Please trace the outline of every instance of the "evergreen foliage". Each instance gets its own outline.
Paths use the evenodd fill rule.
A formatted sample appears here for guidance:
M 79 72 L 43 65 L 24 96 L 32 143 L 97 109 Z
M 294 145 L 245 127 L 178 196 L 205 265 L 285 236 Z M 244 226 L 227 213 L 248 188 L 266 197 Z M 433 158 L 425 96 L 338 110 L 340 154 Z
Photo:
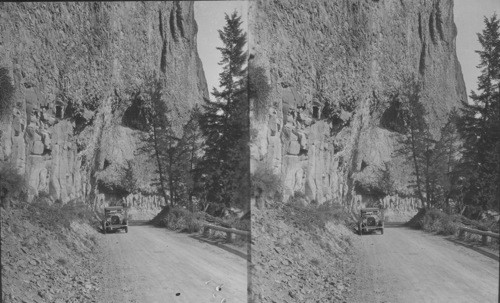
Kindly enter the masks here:
M 475 210 L 476 215 L 486 210 L 491 209 L 499 210 L 500 196 L 500 86 L 500 31 L 499 20 L 495 14 L 490 18 L 484 18 L 485 28 L 477 37 L 483 49 L 476 51 L 480 57 L 480 62 L 477 67 L 482 70 L 478 80 L 477 92 L 471 91 L 471 104 L 463 102 L 462 116 L 458 124 L 460 133 L 464 141 L 464 154 L 461 168 L 463 181 L 464 202 Z
M 200 111 L 198 107 L 194 108 L 189 120 L 184 126 L 182 135 L 178 135 L 175 131 L 171 116 L 172 112 L 165 97 L 163 89 L 164 79 L 156 75 L 149 75 L 141 88 L 134 93 L 134 103 L 145 123 L 145 144 L 143 151 L 150 152 L 156 163 L 158 178 L 155 183 L 167 204 L 167 210 L 175 206 L 189 206 L 193 210 L 193 197 L 195 189 L 194 182 L 194 173 L 200 153 L 201 141 L 197 122 Z
M 204 153 L 198 171 L 198 178 L 202 185 L 202 199 L 207 201 L 206 211 L 215 215 L 222 215 L 226 209 L 232 206 L 237 206 L 241 208 L 248 208 L 249 186 L 249 153 L 248 148 L 249 132 L 247 86 L 247 53 L 244 49 L 246 42 L 246 35 L 241 28 L 241 17 L 236 12 L 225 16 L 226 24 L 223 29 L 219 31 L 219 36 L 223 43 L 223 47 L 216 48 L 221 52 L 222 58 L 219 64 L 223 67 L 223 71 L 219 74 L 219 82 L 220 90 L 214 88 L 212 94 L 216 100 L 205 99 L 202 116 L 200 116 L 199 123 L 204 139 Z
M 395 153 L 406 157 L 413 169 L 414 180 L 411 186 L 415 194 L 424 204 L 428 208 L 439 206 L 449 206 L 451 200 L 456 193 L 457 179 L 452 172 L 457 164 L 457 160 L 460 156 L 460 149 L 457 143 L 457 132 L 455 126 L 456 115 L 453 111 L 444 126 L 440 130 L 440 137 L 435 139 L 426 120 L 427 112 L 421 101 L 421 82 L 412 76 L 404 80 L 403 86 L 393 94 L 393 102 L 397 102 L 398 118 L 391 127 L 401 134 L 399 138 L 400 147 Z

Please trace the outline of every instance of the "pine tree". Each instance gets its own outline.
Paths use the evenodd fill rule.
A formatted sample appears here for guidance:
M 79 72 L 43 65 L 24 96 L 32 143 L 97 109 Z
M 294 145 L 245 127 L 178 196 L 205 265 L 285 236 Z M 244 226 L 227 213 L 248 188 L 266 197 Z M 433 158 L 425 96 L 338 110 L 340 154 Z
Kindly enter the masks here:
M 140 118 L 138 124 L 145 124 L 140 128 L 146 132 L 145 141 L 145 145 L 142 151 L 150 152 L 155 161 L 158 175 L 158 180 L 152 185 L 156 185 L 168 206 L 168 209 L 175 206 L 186 204 L 190 192 L 192 191 L 190 186 L 192 174 L 189 164 L 191 160 L 189 146 L 190 142 L 188 136 L 193 134 L 184 133 L 181 137 L 174 131 L 174 127 L 171 116 L 172 112 L 165 100 L 162 83 L 163 79 L 154 74 L 146 76 L 146 81 L 138 90 L 134 96 Z M 195 131 L 193 126 L 187 129 L 189 131 Z M 188 123 L 192 123 L 191 119 Z
M 246 91 L 247 83 L 247 71 L 246 67 L 247 59 L 247 53 L 244 49 L 246 42 L 246 35 L 241 28 L 241 17 L 235 11 L 231 16 L 225 15 L 226 24 L 223 29 L 218 31 L 224 46 L 216 48 L 221 52 L 222 58 L 218 65 L 223 66 L 223 70 L 219 75 L 219 84 L 221 90 L 214 88 L 212 93 L 216 101 L 205 99 L 204 111 L 199 120 L 201 130 L 205 140 L 204 155 L 200 164 L 200 178 L 204 185 L 204 196 L 212 207 L 209 212 L 220 215 L 224 209 L 234 205 L 242 206 L 246 204 L 244 200 L 248 197 L 249 183 L 249 169 L 248 164 L 249 154 L 247 145 L 248 139 L 248 103 Z
M 500 201 L 500 89 L 500 25 L 495 13 L 490 19 L 484 18 L 485 28 L 482 33 L 478 33 L 478 39 L 483 49 L 476 51 L 480 57 L 480 62 L 477 67 L 481 70 L 481 74 L 478 78 L 478 93 L 471 91 L 472 104 L 463 102 L 462 117 L 458 127 L 464 141 L 464 154 L 462 166 L 464 172 L 463 177 L 465 181 L 465 203 L 480 212 L 493 208 L 498 210 Z
M 165 140 L 170 137 L 166 134 L 171 127 L 170 121 L 167 114 L 168 110 L 162 100 L 162 83 L 156 74 L 152 74 L 145 77 L 145 81 L 139 88 L 135 88 L 131 94 L 137 108 L 137 116 L 141 118 L 135 122 L 140 129 L 145 131 L 146 135 L 144 139 L 145 145 L 140 149 L 144 152 L 150 152 L 155 161 L 158 175 L 157 182 L 152 184 L 157 187 L 160 194 L 163 197 L 168 210 L 173 205 L 172 194 L 167 184 L 167 173 L 165 165 Z
M 198 121 L 201 114 L 201 108 L 196 104 L 195 107 L 191 110 L 190 117 L 186 124 L 183 127 L 183 134 L 178 146 L 178 152 L 179 174 L 183 185 L 182 200 L 188 202 L 189 209 L 193 212 L 195 211 L 195 206 L 194 199 L 198 191 L 198 186 L 196 177 L 197 173 L 198 165 L 200 161 L 202 152 L 202 135 L 199 126 Z
M 440 137 L 435 139 L 426 120 L 427 112 L 421 101 L 421 82 L 413 77 L 405 79 L 402 87 L 392 95 L 396 104 L 398 118 L 391 127 L 400 133 L 399 139 L 400 147 L 395 154 L 405 157 L 412 168 L 414 179 L 410 186 L 416 195 L 427 208 L 439 206 L 449 206 L 450 200 L 455 193 L 457 180 L 453 173 L 459 153 L 459 148 L 455 143 L 457 139 L 455 125 L 456 114 L 452 112 L 444 125 L 440 130 Z

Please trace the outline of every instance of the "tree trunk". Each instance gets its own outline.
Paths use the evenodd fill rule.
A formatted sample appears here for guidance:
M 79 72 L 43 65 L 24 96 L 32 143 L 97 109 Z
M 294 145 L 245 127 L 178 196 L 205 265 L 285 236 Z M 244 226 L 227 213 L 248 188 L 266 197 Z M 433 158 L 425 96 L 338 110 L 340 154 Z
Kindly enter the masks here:
M 158 169 L 160 180 L 160 184 L 162 195 L 165 201 L 166 206 L 168 207 L 169 202 L 164 185 L 164 176 L 161 161 L 159 148 L 158 143 L 158 139 L 155 126 L 152 127 L 153 133 L 153 140 Z M 169 206 L 168 211 L 169 213 L 170 208 Z
M 420 181 L 421 183 L 417 157 L 416 142 L 416 140 L 414 130 L 412 127 L 410 130 L 411 137 L 410 138 L 412 153 L 412 157 L 414 164 L 415 173 L 417 185 L 417 193 L 420 199 L 424 204 L 424 208 L 426 208 L 426 202 L 423 198 L 423 195 L 421 190 Z
M 178 201 L 177 201 L 175 185 L 173 181 L 173 148 L 171 142 L 168 142 L 169 149 L 168 150 L 168 175 L 169 185 L 171 200 L 171 206 L 174 207 L 174 201 L 176 205 Z
M 191 147 L 190 160 L 190 173 L 189 177 L 192 185 L 190 189 L 189 187 L 189 202 L 191 210 L 191 212 L 195 213 L 194 212 L 193 194 L 194 182 L 193 178 L 194 162 L 194 150 L 195 150 L 194 146 L 195 142 L 191 142 L 192 145 L 189 147 Z
M 430 166 L 430 152 L 427 146 L 426 147 L 425 158 L 426 162 L 425 173 L 425 181 L 426 201 L 429 208 L 434 204 L 430 202 L 433 200 L 432 194 L 431 187 L 430 181 L 431 183 L 429 170 Z

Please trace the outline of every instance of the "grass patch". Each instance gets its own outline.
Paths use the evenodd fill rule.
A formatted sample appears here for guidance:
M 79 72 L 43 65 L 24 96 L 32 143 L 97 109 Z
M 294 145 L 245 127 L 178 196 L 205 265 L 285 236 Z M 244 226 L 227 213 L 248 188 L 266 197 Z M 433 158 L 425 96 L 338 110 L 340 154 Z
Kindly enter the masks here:
M 35 223 L 44 228 L 52 231 L 63 228 L 69 229 L 72 221 L 81 221 L 91 223 L 95 223 L 95 217 L 89 206 L 82 201 L 74 200 L 62 205 L 59 203 L 53 203 L 43 195 L 39 195 L 32 203 L 28 204 L 25 214 L 26 219 L 30 222 Z

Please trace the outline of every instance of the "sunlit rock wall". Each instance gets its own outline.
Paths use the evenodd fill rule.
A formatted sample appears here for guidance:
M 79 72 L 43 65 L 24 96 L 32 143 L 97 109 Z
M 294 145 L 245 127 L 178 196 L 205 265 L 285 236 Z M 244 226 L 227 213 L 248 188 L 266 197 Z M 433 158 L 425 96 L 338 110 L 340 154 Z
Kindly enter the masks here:
M 392 115 L 390 92 L 403 86 L 404 77 L 420 77 L 423 82 L 422 100 L 427 111 L 431 130 L 437 138 L 449 112 L 466 98 L 465 86 L 455 49 L 456 28 L 453 19 L 453 4 L 452 0 L 416 1 L 378 1 L 364 0 L 342 1 L 260 1 L 251 2 L 250 25 L 251 65 L 265 68 L 271 89 L 268 111 L 264 117 L 253 117 L 252 123 L 254 138 L 251 145 L 253 172 L 260 166 L 271 167 L 284 181 L 285 199 L 296 192 L 305 193 L 308 199 L 322 203 L 329 200 L 343 203 L 354 208 L 369 205 L 386 205 L 392 208 L 413 210 L 421 204 L 413 198 L 407 184 L 411 179 L 411 170 L 404 160 L 393 155 L 397 147 L 396 133 L 388 127 Z
M 197 53 L 196 42 L 197 27 L 194 17 L 193 2 L 165 2 L 13 3 L 0 3 L 0 66 L 8 69 L 15 91 L 13 108 L 0 122 L 0 161 L 11 161 L 29 180 L 31 197 L 44 192 L 64 202 L 77 198 L 84 198 L 90 203 L 105 204 L 112 200 L 118 200 L 129 194 L 121 183 L 127 169 L 131 167 L 138 182 L 138 194 L 143 195 L 142 203 L 155 200 L 151 180 L 157 176 L 150 155 L 140 152 L 142 132 L 126 123 L 133 111 L 130 90 L 141 85 L 147 73 L 165 74 L 164 90 L 178 129 L 186 119 L 188 110 L 208 94 L 203 69 Z M 109 198 L 101 199 L 105 195 Z

